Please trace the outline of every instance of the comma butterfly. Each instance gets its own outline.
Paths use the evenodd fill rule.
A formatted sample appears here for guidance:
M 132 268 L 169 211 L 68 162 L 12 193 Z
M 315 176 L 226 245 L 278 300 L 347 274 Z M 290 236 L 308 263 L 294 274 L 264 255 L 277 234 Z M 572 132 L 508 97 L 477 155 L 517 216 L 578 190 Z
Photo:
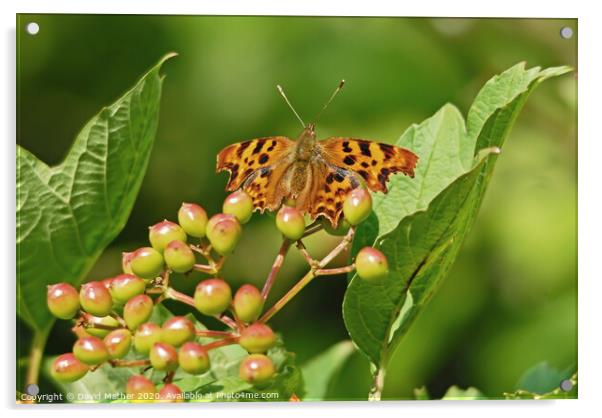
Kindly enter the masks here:
M 391 174 L 400 173 L 413 177 L 418 156 L 409 150 L 388 144 L 347 137 L 333 137 L 323 140 L 316 140 L 315 123 L 305 124 L 291 105 L 282 89 L 278 86 L 280 92 L 304 127 L 296 142 L 285 136 L 263 137 L 229 145 L 217 155 L 217 172 L 226 170 L 231 174 L 225 190 L 231 191 L 241 188 L 253 199 L 254 208 L 262 212 L 266 209 L 272 211 L 277 210 L 283 202 L 290 201 L 300 210 L 310 215 L 312 219 L 323 215 L 336 227 L 341 217 L 344 199 L 352 189 L 364 185 L 373 191 L 387 192 L 387 182 Z M 320 113 L 326 108 L 344 84 L 343 79 Z

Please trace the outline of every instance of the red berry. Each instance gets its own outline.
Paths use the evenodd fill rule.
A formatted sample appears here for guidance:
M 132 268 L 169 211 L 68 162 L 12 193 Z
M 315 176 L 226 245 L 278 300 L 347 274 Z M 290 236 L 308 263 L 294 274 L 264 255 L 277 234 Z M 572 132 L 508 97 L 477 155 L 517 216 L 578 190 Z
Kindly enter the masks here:
M 223 213 L 234 215 L 242 225 L 246 223 L 251 219 L 253 211 L 253 202 L 250 196 L 242 190 L 237 190 L 229 195 L 225 200 L 223 204 Z
M 165 220 L 154 225 L 149 228 L 149 241 L 154 249 L 162 253 L 167 245 L 174 240 L 184 241 L 188 240 L 186 234 L 180 225 L 166 220 Z
M 130 331 L 126 329 L 119 329 L 112 331 L 107 335 L 106 335 L 103 341 L 106 348 L 108 352 L 110 359 L 120 359 L 127 355 L 130 349 L 132 341 L 132 337 Z
M 223 279 L 207 279 L 198 284 L 195 291 L 194 298 L 195 307 L 203 314 L 211 316 L 219 314 L 226 310 L 229 306 L 232 298 L 230 286 Z
M 188 318 L 181 316 L 175 316 L 164 322 L 162 329 L 162 341 L 172 345 L 178 347 L 186 342 L 194 339 L 196 334 L 194 324 Z
M 214 250 L 221 255 L 227 255 L 231 253 L 238 243 L 242 234 L 241 225 L 234 215 L 222 214 L 215 215 L 209 220 L 206 231 L 207 237 L 211 243 Z
M 239 319 L 245 322 L 252 322 L 256 320 L 262 312 L 264 302 L 260 291 L 255 287 L 246 283 L 238 289 L 233 300 L 233 307 L 236 314 Z
M 85 376 L 89 369 L 90 368 L 76 358 L 73 353 L 67 353 L 59 356 L 54 360 L 51 366 L 51 374 L 54 379 L 60 382 L 73 382 L 78 380 Z
M 122 269 L 123 273 L 128 274 L 133 274 L 133 272 L 131 268 L 131 260 L 134 254 L 134 252 L 122 252 Z
M 356 225 L 362 222 L 369 216 L 372 209 L 372 199 L 370 194 L 364 187 L 358 187 L 349 192 L 345 200 L 343 207 L 344 218 L 352 225 Z
M 389 273 L 387 259 L 383 253 L 376 249 L 371 247 L 363 247 L 358 253 L 355 262 L 355 266 L 359 277 L 369 282 L 375 282 L 384 279 Z
M 155 395 L 156 389 L 154 384 L 150 380 L 145 377 L 141 375 L 134 375 L 129 378 L 126 387 L 126 392 L 129 396 L 129 400 L 130 399 L 134 402 L 151 402 L 155 399 Z
M 85 317 L 86 323 L 90 325 L 85 327 L 86 332 L 91 335 L 101 338 L 105 337 L 112 330 L 104 328 L 105 326 L 108 327 L 118 328 L 120 325 L 116 319 L 111 316 L 100 317 L 96 317 L 92 315 L 86 314 Z M 100 327 L 95 327 L 95 325 L 100 325 Z
M 265 353 L 270 348 L 274 346 L 276 342 L 276 337 L 270 327 L 260 322 L 255 322 L 241 331 L 239 340 L 239 344 L 250 353 Z
M 77 359 L 86 364 L 91 365 L 97 365 L 103 363 L 108 360 L 109 354 L 102 340 L 93 336 L 84 337 L 77 340 L 73 347 L 73 353 Z
M 196 375 L 204 373 L 208 371 L 210 367 L 210 362 L 208 354 L 201 344 L 194 342 L 187 342 L 179 349 L 178 360 L 180 367 L 185 371 L 190 374 Z
M 161 341 L 162 330 L 160 326 L 154 323 L 145 323 L 139 326 L 136 331 L 134 337 L 134 346 L 137 352 L 144 354 L 148 354 L 152 346 L 157 342 Z
M 193 237 L 200 238 L 205 237 L 208 218 L 206 212 L 201 206 L 193 203 L 183 203 L 178 213 L 178 222 L 187 234 Z
M 145 281 L 131 274 L 122 274 L 115 277 L 110 280 L 110 292 L 114 300 L 119 303 L 125 303 L 133 297 L 145 292 L 146 286 Z
M 147 321 L 151 316 L 154 305 L 152 299 L 145 294 L 136 296 L 128 301 L 125 306 L 123 311 L 124 319 L 129 329 L 134 330 L 139 326 Z
M 162 255 L 155 249 L 148 247 L 143 247 L 136 250 L 132 255 L 130 259 L 130 266 L 133 273 L 134 274 L 144 279 L 151 279 L 160 275 L 163 269 L 164 263 Z
M 245 358 L 240 364 L 239 371 L 240 378 L 245 381 L 259 387 L 263 387 L 269 383 L 275 373 L 275 368 L 270 358 L 261 354 L 252 354 Z
M 184 241 L 174 240 L 169 243 L 165 248 L 163 255 L 164 255 L 165 262 L 171 270 L 177 273 L 185 273 L 191 270 L 196 261 L 195 255 L 189 246 Z
M 160 390 L 158 394 L 158 400 L 161 402 L 183 402 L 184 400 L 182 392 L 178 386 L 172 383 L 168 383 L 163 386 Z
M 106 316 L 111 313 L 113 302 L 109 292 L 102 282 L 95 281 L 83 284 L 80 291 L 80 303 L 82 308 L 87 312 L 95 316 L 102 317 Z
M 178 355 L 174 347 L 165 343 L 159 342 L 154 344 L 151 348 L 149 355 L 150 360 L 152 365 L 155 370 L 164 371 L 171 371 L 175 370 L 178 366 Z
M 79 295 L 76 289 L 68 283 L 60 283 L 48 286 L 47 295 L 47 304 L 50 311 L 55 317 L 62 319 L 70 319 L 74 317 L 78 311 L 80 307 Z
M 279 231 L 288 239 L 295 241 L 301 238 L 305 231 L 305 222 L 304 217 L 301 211 L 293 207 L 286 206 L 282 206 L 278 212 L 276 218 L 276 225 Z

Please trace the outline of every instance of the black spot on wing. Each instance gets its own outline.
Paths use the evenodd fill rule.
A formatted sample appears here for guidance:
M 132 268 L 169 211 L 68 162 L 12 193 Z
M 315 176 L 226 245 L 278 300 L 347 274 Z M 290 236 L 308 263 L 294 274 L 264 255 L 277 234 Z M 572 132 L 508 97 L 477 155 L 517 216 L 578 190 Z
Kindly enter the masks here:
M 251 142 L 252 141 L 245 141 L 240 144 L 236 152 L 236 155 L 240 158 L 245 150 L 246 149 L 248 148 Z
M 260 153 L 266 141 L 265 139 L 258 139 L 255 147 L 252 152 L 254 154 Z
M 384 144 L 380 143 L 378 144 L 385 157 L 385 161 L 393 157 L 395 153 L 395 147 L 389 144 Z
M 360 148 L 361 154 L 365 156 L 370 157 L 372 156 L 370 149 L 370 142 L 366 141 L 358 141 L 359 146 Z
M 349 155 L 348 155 L 344 158 L 343 162 L 347 165 L 351 165 L 355 164 L 355 158 L 353 156 Z
M 343 151 L 346 153 L 351 153 L 353 151 L 351 147 L 349 145 L 349 141 L 345 141 L 342 143 L 343 149 Z
M 261 164 L 265 164 L 269 159 L 269 155 L 265 153 L 264 153 L 259 157 L 258 162 Z

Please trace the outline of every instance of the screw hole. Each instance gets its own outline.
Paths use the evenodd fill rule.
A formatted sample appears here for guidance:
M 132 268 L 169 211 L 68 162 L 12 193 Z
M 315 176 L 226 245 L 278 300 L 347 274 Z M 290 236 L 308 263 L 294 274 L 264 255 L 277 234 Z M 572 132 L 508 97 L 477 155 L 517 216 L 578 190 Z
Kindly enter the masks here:
M 560 36 L 564 39 L 568 39 L 572 38 L 573 34 L 573 31 L 571 27 L 562 27 L 560 31 Z
M 37 35 L 40 29 L 39 25 L 35 22 L 31 22 L 27 24 L 26 29 L 27 33 L 31 35 Z

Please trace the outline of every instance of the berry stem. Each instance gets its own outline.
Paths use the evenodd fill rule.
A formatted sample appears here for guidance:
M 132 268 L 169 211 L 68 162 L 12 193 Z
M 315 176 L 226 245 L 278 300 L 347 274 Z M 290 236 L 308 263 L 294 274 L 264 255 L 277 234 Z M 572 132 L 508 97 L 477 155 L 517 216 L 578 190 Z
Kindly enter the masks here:
M 239 328 L 237 323 L 231 318 L 224 314 L 220 315 L 216 315 L 214 316 L 215 318 L 223 323 L 230 328 L 234 330 L 238 329 Z
M 200 264 L 194 264 L 193 269 L 197 271 L 212 275 L 213 275 L 217 274 L 217 270 L 214 266 L 210 265 Z
M 170 371 L 172 372 L 168 372 L 163 380 L 165 384 L 168 384 L 172 383 L 175 375 L 175 371 Z
M 239 338 L 240 337 L 236 337 L 232 336 L 232 337 L 225 338 L 220 340 L 214 341 L 210 343 L 203 345 L 203 348 L 207 350 L 207 351 L 213 349 L 218 348 L 224 346 L 235 344 L 238 342 Z
M 304 277 L 300 280 L 280 299 L 268 310 L 267 310 L 259 320 L 259 321 L 264 323 L 268 321 L 278 312 L 295 296 L 308 284 L 316 277 L 315 272 L 312 268 Z
M 325 267 L 344 250 L 345 250 L 352 240 L 355 232 L 355 228 L 351 227 L 342 240 L 339 243 L 332 251 L 319 262 L 319 268 L 321 269 Z
M 227 331 L 223 331 L 203 330 L 196 330 L 196 336 L 200 337 L 217 338 L 227 338 L 232 336 L 232 333 Z
M 127 328 L 127 325 L 125 321 L 120 315 L 115 312 L 111 312 L 110 315 L 113 318 L 117 321 L 118 321 L 122 328 Z
M 109 363 L 112 367 L 141 367 L 148 366 L 151 364 L 149 359 L 142 359 L 140 360 L 110 360 Z
M 179 292 L 174 289 L 170 287 L 168 287 L 167 289 L 166 287 L 164 294 L 166 298 L 178 301 L 182 303 L 186 304 L 190 306 L 195 307 L 194 300 L 193 298 L 183 293 Z
M 317 269 L 315 272 L 316 276 L 330 275 L 334 275 L 352 272 L 355 268 L 355 264 L 353 264 L 346 266 L 337 268 L 325 269 Z
M 265 283 L 261 293 L 262 297 L 265 302 L 273 285 L 275 281 L 277 275 L 279 271 L 283 264 L 286 255 L 290 247 L 291 243 L 288 239 L 284 239 L 282 244 L 272 266 Z
M 305 246 L 301 240 L 296 241 L 296 245 L 298 249 L 310 267 L 313 268 L 317 266 L 317 260 L 313 259 L 307 250 Z
M 323 229 L 323 226 L 321 222 L 317 221 L 315 221 L 315 222 L 308 226 L 307 226 L 302 238 L 304 238 L 313 234 Z

